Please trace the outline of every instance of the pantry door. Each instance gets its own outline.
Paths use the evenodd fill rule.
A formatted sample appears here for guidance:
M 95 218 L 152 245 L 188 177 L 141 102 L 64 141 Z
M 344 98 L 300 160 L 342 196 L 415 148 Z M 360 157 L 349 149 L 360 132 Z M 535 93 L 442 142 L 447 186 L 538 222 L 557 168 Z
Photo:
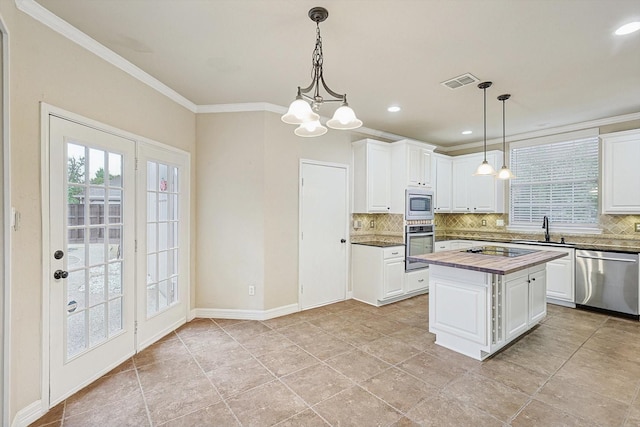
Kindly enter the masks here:
M 140 351 L 186 322 L 189 302 L 189 154 L 181 151 L 141 142 L 138 147 L 137 248 L 137 350 Z
M 299 305 L 301 309 L 307 309 L 345 300 L 347 288 L 348 244 L 348 166 L 302 160 L 300 170 L 300 255 L 299 278 L 300 282 Z
M 54 116 L 49 114 L 49 252 L 45 265 L 49 267 L 49 370 L 50 406 L 54 405 L 99 377 L 133 355 L 135 350 L 134 312 L 135 214 L 135 142 L 95 128 Z

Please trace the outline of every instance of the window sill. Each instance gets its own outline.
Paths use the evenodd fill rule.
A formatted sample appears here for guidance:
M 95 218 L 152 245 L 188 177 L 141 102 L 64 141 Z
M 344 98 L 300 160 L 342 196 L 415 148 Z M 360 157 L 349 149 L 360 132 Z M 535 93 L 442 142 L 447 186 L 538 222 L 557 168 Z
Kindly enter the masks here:
M 550 234 L 569 234 L 592 235 L 598 235 L 603 233 L 602 229 L 596 226 L 591 226 L 587 225 L 581 226 L 559 225 L 550 227 Z M 519 224 L 506 226 L 506 230 L 513 233 L 525 233 L 529 234 L 540 233 L 542 232 L 542 227 L 538 226 Z

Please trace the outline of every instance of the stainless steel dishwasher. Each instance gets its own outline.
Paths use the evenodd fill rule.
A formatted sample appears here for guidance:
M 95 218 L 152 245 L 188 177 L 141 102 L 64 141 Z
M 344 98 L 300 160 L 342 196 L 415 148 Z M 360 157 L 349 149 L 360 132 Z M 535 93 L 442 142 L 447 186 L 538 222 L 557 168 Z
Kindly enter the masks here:
M 638 318 L 639 312 L 639 257 L 637 253 L 608 252 L 585 250 L 576 250 L 576 261 L 575 265 L 576 273 L 576 284 L 575 293 L 577 306 L 589 307 L 622 313 Z

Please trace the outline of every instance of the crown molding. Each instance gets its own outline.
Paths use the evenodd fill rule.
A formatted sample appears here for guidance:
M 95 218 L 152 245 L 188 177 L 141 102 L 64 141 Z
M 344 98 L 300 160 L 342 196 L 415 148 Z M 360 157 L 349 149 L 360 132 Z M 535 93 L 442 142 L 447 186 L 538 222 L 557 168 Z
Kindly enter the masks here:
M 599 119 L 562 126 L 512 135 L 505 138 L 506 142 L 511 142 L 542 137 L 576 131 L 591 128 L 596 128 L 613 124 L 636 120 L 640 120 L 640 112 Z M 451 146 L 440 146 L 438 151 L 443 153 L 481 147 L 483 147 L 484 141 L 475 142 Z M 495 138 L 487 141 L 487 145 L 502 144 L 502 138 Z
M 91 52 L 111 64 L 162 94 L 182 106 L 195 113 L 198 106 L 172 89 L 97 41 L 49 11 L 34 0 L 14 0 L 18 9 L 53 30 Z

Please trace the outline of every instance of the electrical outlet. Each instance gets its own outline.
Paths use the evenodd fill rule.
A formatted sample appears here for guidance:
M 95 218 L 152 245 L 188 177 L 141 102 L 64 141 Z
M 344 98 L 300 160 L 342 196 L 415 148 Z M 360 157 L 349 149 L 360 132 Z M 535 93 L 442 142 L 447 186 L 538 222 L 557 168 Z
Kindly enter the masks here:
M 635 232 L 640 232 L 640 223 L 635 223 Z
M 505 226 L 504 225 L 504 221 L 503 219 L 500 219 L 496 220 L 496 226 L 501 227 Z
M 487 224 L 487 222 L 484 218 L 481 222 L 482 227 L 483 226 L 486 226 Z
M 375 222 L 374 220 L 370 220 L 369 226 L 370 228 L 374 228 L 375 226 Z
M 249 296 L 254 296 L 255 294 L 255 286 L 253 285 L 249 285 Z

